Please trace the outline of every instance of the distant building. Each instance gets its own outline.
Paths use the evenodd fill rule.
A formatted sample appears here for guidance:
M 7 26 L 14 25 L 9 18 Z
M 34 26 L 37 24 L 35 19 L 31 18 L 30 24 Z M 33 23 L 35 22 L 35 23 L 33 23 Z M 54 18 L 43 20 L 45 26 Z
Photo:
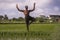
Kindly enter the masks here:
M 60 15 L 50 15 L 50 18 L 53 19 L 54 22 L 60 22 Z

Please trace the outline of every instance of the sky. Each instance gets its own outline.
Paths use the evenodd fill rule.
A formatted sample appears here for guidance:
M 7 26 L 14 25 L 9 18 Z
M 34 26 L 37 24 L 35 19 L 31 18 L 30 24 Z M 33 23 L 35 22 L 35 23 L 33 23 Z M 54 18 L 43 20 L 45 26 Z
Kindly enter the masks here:
M 28 8 L 31 9 L 33 8 L 33 4 L 36 3 L 36 7 L 35 11 L 31 12 L 30 15 L 30 16 L 35 17 L 39 17 L 41 15 L 47 15 L 45 16 L 52 15 L 60 15 L 60 0 L 0 0 L 0 15 L 3 15 L 4 17 L 5 14 L 10 18 L 16 17 L 15 18 L 21 17 L 25 17 L 23 13 L 24 12 L 19 12 L 16 7 L 16 5 L 17 3 L 20 9 L 25 9 L 25 5 L 28 5 Z

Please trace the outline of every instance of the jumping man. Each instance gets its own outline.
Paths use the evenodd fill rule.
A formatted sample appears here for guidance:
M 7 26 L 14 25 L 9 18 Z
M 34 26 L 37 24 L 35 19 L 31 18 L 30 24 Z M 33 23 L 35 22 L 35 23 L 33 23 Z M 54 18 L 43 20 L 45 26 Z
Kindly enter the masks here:
M 16 9 L 17 7 L 18 11 L 23 12 L 25 16 L 25 20 L 27 28 L 28 33 L 29 31 L 29 26 L 34 20 L 35 22 L 35 18 L 34 18 L 30 16 L 29 17 L 29 13 L 35 10 L 35 2 L 32 10 L 28 10 L 28 6 L 26 4 L 25 9 L 26 10 L 21 10 L 18 8 L 18 4 L 16 4 Z

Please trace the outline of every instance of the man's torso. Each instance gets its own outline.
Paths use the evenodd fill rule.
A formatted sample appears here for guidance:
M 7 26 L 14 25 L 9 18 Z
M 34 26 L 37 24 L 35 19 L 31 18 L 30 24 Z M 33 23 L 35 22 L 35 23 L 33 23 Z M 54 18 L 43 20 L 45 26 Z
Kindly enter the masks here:
M 27 16 L 28 16 L 30 12 L 28 11 L 30 10 L 24 10 L 24 15 Z

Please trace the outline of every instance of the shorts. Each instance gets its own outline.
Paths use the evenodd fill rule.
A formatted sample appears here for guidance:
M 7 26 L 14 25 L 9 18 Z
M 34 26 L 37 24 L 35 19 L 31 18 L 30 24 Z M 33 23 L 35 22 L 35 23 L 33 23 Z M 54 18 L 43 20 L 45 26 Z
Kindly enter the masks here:
M 29 24 L 29 21 L 35 21 L 35 18 L 34 18 L 30 16 L 25 16 L 26 23 Z

